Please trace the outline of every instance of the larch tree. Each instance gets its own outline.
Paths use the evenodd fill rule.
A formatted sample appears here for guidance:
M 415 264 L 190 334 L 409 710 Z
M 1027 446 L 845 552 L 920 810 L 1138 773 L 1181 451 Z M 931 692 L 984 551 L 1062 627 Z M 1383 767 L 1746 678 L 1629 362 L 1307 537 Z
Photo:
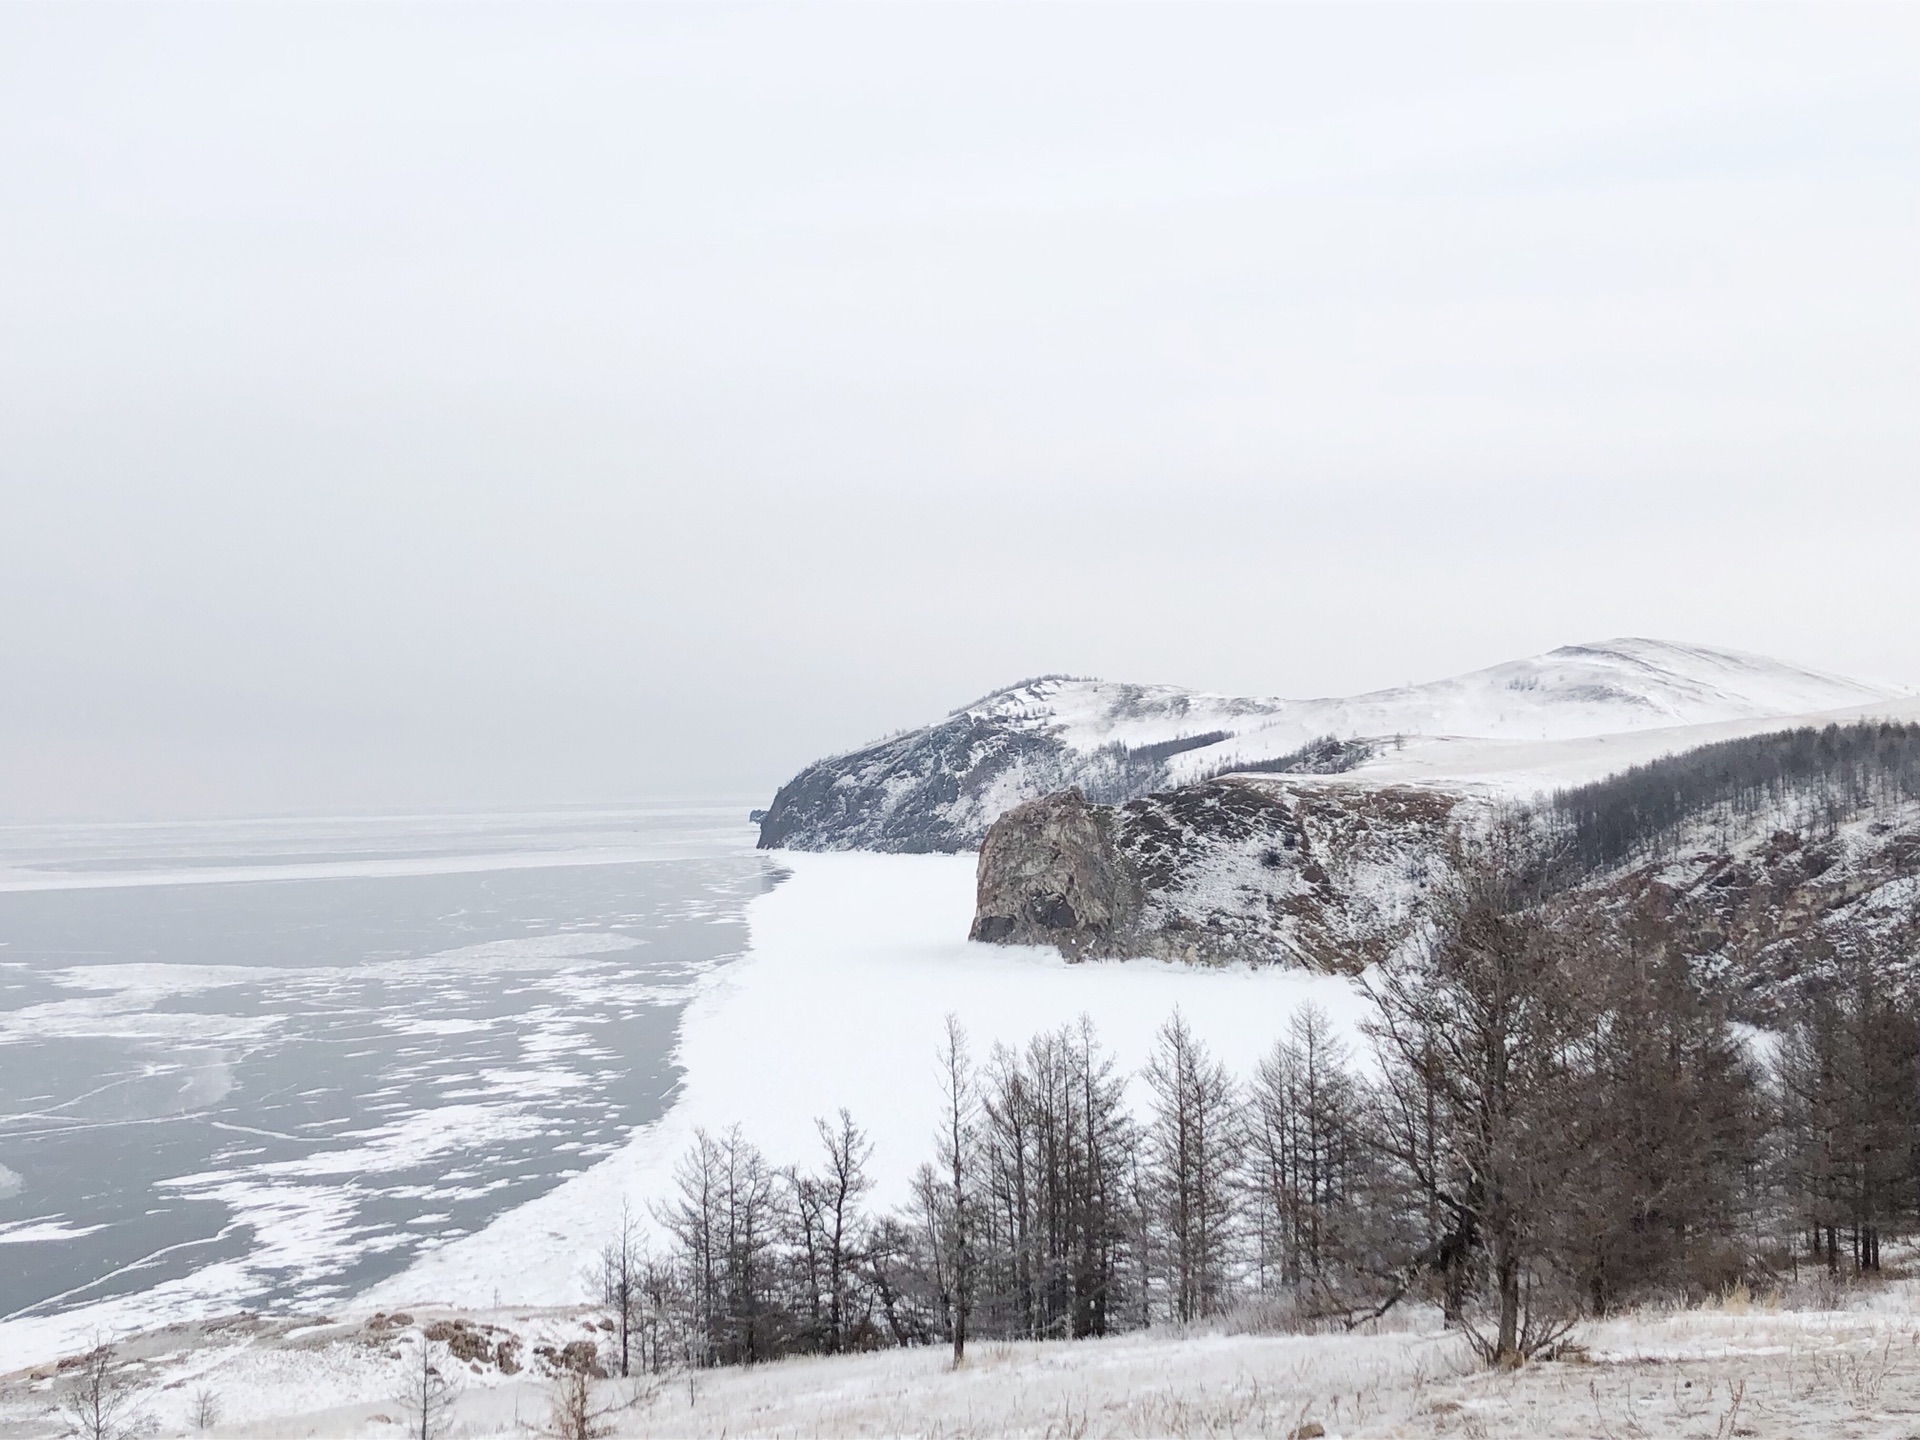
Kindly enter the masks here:
M 1160 1030 L 1144 1074 L 1153 1097 L 1146 1140 L 1173 1318 L 1185 1322 L 1216 1314 L 1225 1301 L 1233 1206 L 1233 1181 L 1239 1159 L 1242 1134 L 1238 1119 L 1238 1086 L 1176 1011 Z
M 965 1031 L 955 1014 L 948 1013 L 938 1060 L 943 1109 L 937 1141 L 945 1234 L 943 1242 L 949 1290 L 947 1299 L 953 1363 L 956 1367 L 964 1361 L 968 1325 L 974 1302 L 975 1266 L 972 1176 L 978 1104 L 971 1058 Z

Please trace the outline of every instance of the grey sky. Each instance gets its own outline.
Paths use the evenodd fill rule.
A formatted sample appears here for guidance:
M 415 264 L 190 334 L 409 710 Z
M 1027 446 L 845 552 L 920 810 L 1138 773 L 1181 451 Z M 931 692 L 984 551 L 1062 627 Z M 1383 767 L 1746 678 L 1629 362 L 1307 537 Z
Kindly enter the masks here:
M 145 815 L 567 801 L 768 789 L 809 758 L 927 718 L 1004 682 L 1055 669 L 1258 693 L 1331 694 L 1443 674 L 1577 640 L 1630 632 L 1727 644 L 1878 678 L 1920 683 L 1920 12 L 1910 7 L 1059 8 L 119 8 L 11 5 L 0 26 L 0 816 Z

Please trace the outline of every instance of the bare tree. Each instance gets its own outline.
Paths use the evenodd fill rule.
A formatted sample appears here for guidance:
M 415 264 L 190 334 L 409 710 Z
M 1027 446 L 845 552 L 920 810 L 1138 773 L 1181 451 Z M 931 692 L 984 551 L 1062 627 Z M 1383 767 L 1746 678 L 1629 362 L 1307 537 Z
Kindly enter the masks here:
M 1112 1307 L 1124 1303 L 1120 1250 L 1126 1240 L 1126 1173 L 1134 1135 L 1113 1061 L 1101 1049 L 1090 1018 L 1034 1037 L 1022 1053 L 998 1044 L 982 1077 L 975 1216 L 977 1302 L 1000 1331 L 1035 1338 L 1106 1333 Z
M 1798 1221 L 1811 1234 L 1813 1256 L 1837 1273 L 1844 1254 L 1853 1268 L 1866 1273 L 1880 1269 L 1882 1237 L 1910 1229 L 1920 1202 L 1914 1182 L 1920 1171 L 1920 1017 L 1886 985 L 1888 947 L 1861 946 L 1841 929 L 1851 953 L 1833 957 L 1834 976 L 1811 995 L 1784 1036 L 1775 1061 L 1785 1142 L 1784 1166 Z
M 864 1172 L 873 1147 L 846 1109 L 841 1108 L 835 1125 L 815 1120 L 826 1151 L 826 1167 L 810 1185 L 817 1202 L 827 1307 L 826 1338 L 828 1352 L 835 1353 L 845 1347 L 851 1322 L 851 1291 L 858 1255 L 858 1239 L 865 1225 L 858 1204 L 872 1184 Z
M 870 1227 L 861 1258 L 861 1268 L 888 1338 L 897 1346 L 927 1344 L 936 1336 L 940 1309 L 936 1298 L 940 1292 L 937 1263 L 925 1235 L 909 1216 L 882 1216 Z M 924 1214 L 920 1182 L 916 1176 L 913 1200 Z
M 722 1231 L 728 1329 L 723 1341 L 722 1357 L 749 1365 L 773 1357 L 764 1341 L 772 1306 L 769 1291 L 773 1277 L 772 1250 L 777 1237 L 776 1177 L 757 1148 L 745 1140 L 738 1125 L 731 1127 L 721 1142 L 723 1186 Z
M 969 1321 L 974 1301 L 975 1265 L 970 1171 L 976 1136 L 977 1097 L 966 1035 L 955 1014 L 950 1012 L 945 1019 L 945 1036 L 939 1055 L 940 1080 L 944 1102 L 938 1142 L 945 1217 L 945 1250 L 949 1280 L 949 1320 L 954 1366 L 963 1363 Z
M 676 1163 L 674 1174 L 676 1197 L 669 1203 L 655 1207 L 655 1217 L 673 1238 L 684 1273 L 691 1313 L 682 1337 L 685 1363 L 691 1368 L 713 1363 L 724 1311 L 724 1246 L 722 1232 L 723 1197 L 726 1186 L 722 1149 L 705 1130 L 697 1130 L 692 1148 Z
M 1335 1034 L 1324 1011 L 1309 1004 L 1292 1017 L 1288 1033 L 1260 1063 L 1251 1085 L 1245 1174 L 1256 1244 L 1254 1259 L 1262 1288 L 1290 1291 L 1295 1305 L 1317 1313 L 1350 1311 L 1355 1298 L 1339 1293 L 1365 1267 L 1372 1228 L 1364 1211 L 1368 1199 L 1367 1153 L 1359 1139 L 1365 1099 L 1350 1069 L 1347 1049 Z
M 195 1430 L 203 1432 L 209 1430 L 219 1423 L 222 1408 L 217 1394 L 209 1388 L 201 1387 L 195 1391 L 191 1401 L 189 1420 Z
M 1628 923 L 1616 934 L 1581 943 L 1583 968 L 1598 979 L 1603 1002 L 1589 1018 L 1593 1029 L 1578 1045 L 1579 1074 L 1589 1103 L 1576 1116 L 1572 1136 L 1580 1151 L 1568 1163 L 1577 1180 L 1565 1196 L 1557 1229 L 1590 1308 L 1599 1314 L 1651 1293 L 1699 1298 L 1731 1287 L 1747 1270 L 1752 1253 L 1741 1232 L 1765 1119 L 1758 1068 L 1732 1030 L 1722 1000 L 1705 988 L 1686 958 L 1656 927 Z M 1911 1063 L 1894 1074 L 1912 1085 Z
M 447 1433 L 451 1418 L 451 1411 L 461 1388 L 446 1347 L 427 1339 L 423 1333 L 417 1355 L 409 1359 L 392 1398 L 405 1416 L 406 1432 L 411 1440 L 434 1440 Z
M 558 1440 L 598 1440 L 612 1434 L 613 1428 L 608 1419 L 614 1406 L 597 1404 L 591 1378 L 583 1369 L 567 1369 L 555 1378 L 550 1396 L 549 1433 Z
M 1222 1065 L 1212 1057 L 1177 1011 L 1161 1029 L 1144 1075 L 1155 1099 L 1147 1139 L 1155 1206 L 1169 1271 L 1173 1318 L 1187 1322 L 1218 1312 L 1225 1301 L 1234 1178 L 1242 1142 L 1237 1116 L 1238 1089 Z
M 103 1339 L 98 1341 L 72 1369 L 60 1395 L 59 1408 L 75 1432 L 86 1440 L 118 1440 L 131 1433 L 132 1427 L 124 1413 L 132 1399 L 131 1389 L 117 1369 L 115 1347 Z
M 734 1125 L 719 1139 L 697 1130 L 694 1145 L 675 1168 L 677 1198 L 654 1213 L 673 1237 L 692 1300 L 691 1324 L 683 1338 L 688 1364 L 747 1363 L 772 1358 L 772 1331 L 781 1320 L 775 1291 L 779 1209 L 778 1175 L 768 1167 L 760 1151 Z
M 644 1316 L 644 1292 L 643 1281 L 646 1262 L 643 1243 L 627 1202 L 623 1200 L 618 1228 L 614 1237 L 603 1249 L 601 1257 L 602 1301 L 614 1313 L 619 1372 L 622 1377 L 629 1376 L 634 1330 Z

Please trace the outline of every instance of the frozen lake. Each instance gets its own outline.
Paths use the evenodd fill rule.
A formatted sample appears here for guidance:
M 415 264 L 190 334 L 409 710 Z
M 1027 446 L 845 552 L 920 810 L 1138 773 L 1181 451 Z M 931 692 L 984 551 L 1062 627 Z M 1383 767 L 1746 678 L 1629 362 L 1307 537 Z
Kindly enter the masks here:
M 583 1170 L 664 1112 L 679 1077 L 670 1059 L 679 1014 L 697 981 L 744 946 L 743 906 L 771 882 L 741 806 L 490 816 L 0 830 L 0 1321 L 35 1321 L 86 1306 L 111 1324 L 288 1303 L 320 1304 L 368 1286 Z

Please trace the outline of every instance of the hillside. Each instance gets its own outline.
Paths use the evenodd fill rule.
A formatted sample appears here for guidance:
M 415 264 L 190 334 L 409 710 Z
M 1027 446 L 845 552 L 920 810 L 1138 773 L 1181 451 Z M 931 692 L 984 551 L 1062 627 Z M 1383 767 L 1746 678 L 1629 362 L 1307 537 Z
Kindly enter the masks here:
M 778 792 L 761 821 L 762 848 L 951 851 L 975 847 L 995 819 L 1021 802 L 1074 787 L 1096 803 L 1114 803 L 1239 769 L 1394 771 L 1420 769 L 1422 781 L 1474 766 L 1502 771 L 1523 747 L 1613 736 L 1650 736 L 1680 727 L 1722 726 L 1743 734 L 1777 717 L 1884 706 L 1901 698 L 1892 690 L 1736 652 L 1644 639 L 1623 639 L 1562 649 L 1446 679 L 1341 698 L 1298 700 L 1232 697 L 1174 688 L 1047 676 L 998 691 L 929 726 L 809 766 Z M 1353 743 L 1332 750 L 1314 743 L 1327 737 Z M 1603 750 L 1599 774 L 1617 767 Z
M 1770 1024 L 1804 987 L 1831 976 L 1854 955 L 1871 955 L 1896 991 L 1920 992 L 1920 725 L 1878 722 L 1796 728 L 1694 747 L 1543 798 L 1537 811 L 1560 856 L 1555 905 L 1572 919 L 1603 923 L 1650 918 L 1688 958 L 1722 977 L 1744 1018 Z M 1091 805 L 1073 791 L 1019 805 L 994 824 L 982 846 L 973 939 L 1055 946 L 1069 957 L 1138 957 L 1290 965 L 1323 972 L 1356 972 L 1416 937 L 1428 895 L 1449 874 L 1451 832 L 1477 826 L 1508 798 L 1497 786 L 1408 784 L 1371 777 L 1363 770 L 1337 776 L 1234 775 L 1174 788 L 1112 806 Z M 1578 757 L 1558 769 L 1578 779 L 1589 746 L 1561 742 Z

